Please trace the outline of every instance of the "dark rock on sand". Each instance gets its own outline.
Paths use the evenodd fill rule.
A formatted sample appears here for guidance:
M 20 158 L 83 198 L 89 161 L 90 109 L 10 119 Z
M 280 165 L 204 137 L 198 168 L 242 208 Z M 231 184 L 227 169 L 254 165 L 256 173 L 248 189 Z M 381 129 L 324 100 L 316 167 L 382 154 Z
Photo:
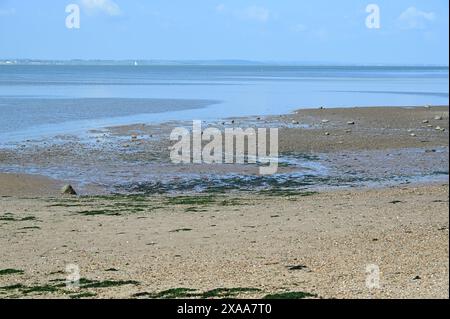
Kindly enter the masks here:
M 61 189 L 61 193 L 64 195 L 77 195 L 76 191 L 74 189 L 71 185 L 66 185 Z

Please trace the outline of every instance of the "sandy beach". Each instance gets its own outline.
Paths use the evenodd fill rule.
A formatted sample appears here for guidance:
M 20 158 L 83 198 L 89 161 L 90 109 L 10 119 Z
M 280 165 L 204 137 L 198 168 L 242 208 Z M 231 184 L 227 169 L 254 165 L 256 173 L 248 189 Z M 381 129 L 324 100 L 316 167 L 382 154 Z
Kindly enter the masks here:
M 388 107 L 301 110 L 281 116 L 227 119 L 204 124 L 219 127 L 235 126 L 280 127 L 280 158 L 297 163 L 282 165 L 279 172 L 296 175 L 284 181 L 251 179 L 255 189 L 243 189 L 245 183 L 233 180 L 229 188 L 210 190 L 216 179 L 205 181 L 205 174 L 254 176 L 255 166 L 185 167 L 168 163 L 171 128 L 189 123 L 173 122 L 162 125 L 139 124 L 97 129 L 87 142 L 71 135 L 61 136 L 55 144 L 30 141 L 14 149 L 0 149 L 0 242 L 0 298 L 222 298 L 229 297 L 246 298 L 276 297 L 317 298 L 448 298 L 449 263 L 448 168 L 449 121 L 448 106 L 411 108 Z M 66 265 L 79 266 L 81 280 L 78 290 L 66 285 Z M 192 184 L 176 178 L 180 173 L 198 175 L 202 192 L 195 192 Z M 367 286 L 367 267 L 379 269 L 379 287 Z M 70 182 L 82 196 L 61 196 L 60 187 Z M 141 179 L 166 182 L 157 184 L 145 183 Z M 178 192 L 167 192 L 178 185 Z M 269 183 L 271 189 L 260 188 Z

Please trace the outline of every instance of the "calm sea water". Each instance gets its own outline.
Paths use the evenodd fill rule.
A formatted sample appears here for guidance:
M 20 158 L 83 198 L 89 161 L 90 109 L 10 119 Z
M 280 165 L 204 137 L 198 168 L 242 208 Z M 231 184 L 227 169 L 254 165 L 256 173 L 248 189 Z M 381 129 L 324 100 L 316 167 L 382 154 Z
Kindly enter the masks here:
M 449 105 L 449 73 L 447 67 L 417 67 L 279 66 L 0 66 L 0 143 L 5 143 L 69 132 L 80 132 L 105 126 L 134 123 L 200 119 L 209 120 L 234 116 L 285 114 L 299 108 L 370 106 L 412 106 L 430 104 Z

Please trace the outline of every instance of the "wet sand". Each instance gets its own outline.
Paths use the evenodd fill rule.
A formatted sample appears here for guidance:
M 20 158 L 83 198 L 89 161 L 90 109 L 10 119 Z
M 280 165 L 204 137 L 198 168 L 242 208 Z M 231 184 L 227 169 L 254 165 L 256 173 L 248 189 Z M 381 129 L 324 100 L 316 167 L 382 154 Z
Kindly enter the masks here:
M 53 196 L 59 196 L 61 187 L 63 186 L 63 182 L 51 179 L 43 176 L 22 174 L 12 174 L 0 173 L 0 196 L 9 197 L 30 197 Z
M 279 145 L 281 162 L 279 173 L 291 174 L 292 179 L 309 186 L 318 185 L 326 187 L 340 185 L 358 187 L 376 184 L 389 185 L 390 179 L 405 183 L 432 180 L 444 180 L 448 178 L 448 152 L 449 134 L 448 107 L 434 107 L 428 108 L 370 108 L 303 110 L 288 115 L 264 118 L 238 118 L 221 121 L 205 122 L 203 126 L 217 127 L 222 130 L 226 127 L 278 127 L 280 131 Z M 74 185 L 81 195 L 139 190 L 148 193 L 178 189 L 183 192 L 198 188 L 206 189 L 212 185 L 206 181 L 212 178 L 216 180 L 228 175 L 257 177 L 258 165 L 177 165 L 170 162 L 169 147 L 175 143 L 168 140 L 172 129 L 179 126 L 189 127 L 193 123 L 173 122 L 162 125 L 139 124 L 93 130 L 87 139 L 70 135 L 58 136 L 53 144 L 46 141 L 36 141 L 20 144 L 14 149 L 0 149 L 0 167 L 5 172 L 23 173 L 36 172 Z M 304 183 L 298 179 L 298 175 L 313 177 Z M 255 181 L 256 186 L 267 184 L 263 179 Z M 246 185 L 229 184 L 229 188 L 238 188 Z M 296 187 L 300 185 L 284 185 Z
M 173 122 L 163 126 L 138 124 L 97 130 L 88 144 L 73 136 L 60 137 L 61 144 L 47 145 L 31 142 L 18 149 L 0 149 L 0 167 L 39 168 L 55 179 L 25 175 L 0 174 L 0 298 L 81 298 L 247 297 L 258 298 L 274 293 L 301 292 L 316 298 L 448 298 L 448 226 L 449 222 L 448 209 L 448 107 L 415 108 L 373 108 L 302 110 L 293 114 L 264 118 L 229 119 L 208 124 L 212 126 L 265 126 L 280 127 L 280 154 L 302 160 L 301 165 L 282 169 L 312 170 L 303 166 L 307 163 L 325 167 L 327 176 L 322 188 L 298 187 L 290 181 L 292 188 L 199 194 L 186 197 L 193 189 L 175 195 L 150 193 L 130 196 L 63 197 L 55 193 L 62 184 L 70 183 L 92 195 L 107 193 L 109 181 L 120 178 L 136 180 L 148 169 L 156 178 L 185 173 L 186 167 L 168 165 L 168 135 L 172 128 L 184 123 Z M 64 285 L 67 264 L 79 265 L 82 279 L 80 290 L 70 290 Z M 380 268 L 380 287 L 370 289 L 366 284 L 368 264 Z M 216 168 L 221 175 L 233 171 L 250 175 L 249 167 Z M 104 179 L 79 184 L 78 176 L 97 176 L 100 171 Z M 209 173 L 215 169 L 196 166 L 187 171 Z M 193 290 L 177 290 L 177 296 L 164 290 L 186 287 Z M 166 187 L 182 183 L 178 178 Z M 318 183 L 320 176 L 310 182 Z

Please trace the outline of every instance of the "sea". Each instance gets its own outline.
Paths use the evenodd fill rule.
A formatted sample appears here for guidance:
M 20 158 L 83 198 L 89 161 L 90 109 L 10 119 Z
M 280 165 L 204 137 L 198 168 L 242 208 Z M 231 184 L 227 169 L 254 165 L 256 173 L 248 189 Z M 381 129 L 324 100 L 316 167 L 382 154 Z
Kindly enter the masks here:
M 160 123 L 175 120 L 214 120 L 232 117 L 285 114 L 301 108 L 337 107 L 396 106 L 449 105 L 449 67 L 429 66 L 345 66 L 259 65 L 64 65 L 0 65 L 0 144 L 14 143 L 30 139 L 48 137 L 68 133 L 79 133 L 102 127 L 140 123 Z

